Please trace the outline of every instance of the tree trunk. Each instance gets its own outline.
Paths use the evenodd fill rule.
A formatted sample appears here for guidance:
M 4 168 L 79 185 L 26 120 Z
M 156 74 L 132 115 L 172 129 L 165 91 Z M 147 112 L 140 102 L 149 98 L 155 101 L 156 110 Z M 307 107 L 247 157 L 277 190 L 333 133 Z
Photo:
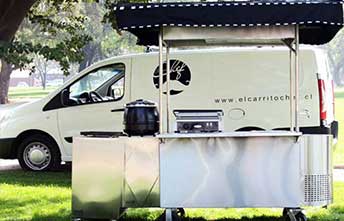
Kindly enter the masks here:
M 37 0 L 0 0 L 0 41 L 8 43 L 12 41 L 20 25 L 28 13 L 30 9 Z M 11 65 L 6 62 L 1 57 L 1 63 L 2 63 L 1 67 L 0 78 L 0 104 L 8 103 L 8 94 L 10 75 L 12 71 Z
M 37 0 L 1 0 L 0 3 L 0 41 L 10 42 L 12 40 L 20 25 L 28 13 L 30 9 Z
M 0 104 L 4 104 L 8 103 L 8 94 L 10 78 L 10 74 L 12 73 L 12 66 L 3 60 L 1 60 L 1 64 L 0 77 Z
M 93 42 L 89 42 L 83 49 L 84 59 L 79 65 L 79 72 L 83 70 L 89 66 L 95 61 L 96 61 L 97 53 L 99 51 L 98 48 L 100 48 L 100 44 L 94 44 Z

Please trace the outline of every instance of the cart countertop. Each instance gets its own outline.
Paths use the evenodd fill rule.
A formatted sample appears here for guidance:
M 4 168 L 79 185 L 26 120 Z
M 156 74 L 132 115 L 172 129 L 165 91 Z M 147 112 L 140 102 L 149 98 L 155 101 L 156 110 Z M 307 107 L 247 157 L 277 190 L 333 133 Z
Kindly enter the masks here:
M 157 135 L 157 138 L 210 138 L 215 137 L 213 138 L 220 137 L 295 137 L 300 136 L 303 134 L 301 132 L 281 131 L 247 131 L 243 132 L 226 132 L 206 133 L 169 133 L 161 134 Z

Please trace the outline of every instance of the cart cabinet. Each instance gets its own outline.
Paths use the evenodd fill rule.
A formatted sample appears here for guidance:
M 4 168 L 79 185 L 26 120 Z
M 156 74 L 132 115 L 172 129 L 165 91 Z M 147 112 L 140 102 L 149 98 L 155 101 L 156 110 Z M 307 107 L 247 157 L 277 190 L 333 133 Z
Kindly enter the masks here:
M 239 132 L 235 133 L 221 133 L 205 136 L 173 134 L 156 137 L 136 137 L 100 138 L 78 137 L 74 139 L 73 156 L 73 214 L 79 217 L 96 218 L 117 218 L 120 213 L 120 208 L 134 207 L 191 208 L 220 208 L 233 207 L 237 208 L 252 207 L 282 207 L 321 206 L 330 204 L 332 200 L 332 137 L 324 135 L 308 135 L 298 136 L 288 133 L 270 133 L 262 132 L 256 133 Z
M 73 141 L 73 170 L 72 183 L 73 195 L 72 206 L 73 216 L 83 218 L 113 219 L 118 217 L 120 212 L 120 208 L 127 207 L 160 207 L 159 188 L 159 139 L 155 138 L 128 137 L 112 138 L 100 138 L 76 137 Z
M 296 207 L 314 205 L 320 206 L 330 204 L 332 200 L 331 147 L 331 140 L 330 136 L 310 135 L 298 137 L 284 136 L 270 136 L 220 137 L 185 137 L 177 136 L 164 139 L 160 146 L 161 207 L 168 208 L 187 207 L 202 208 L 249 207 Z M 175 184 L 177 180 L 178 189 Z

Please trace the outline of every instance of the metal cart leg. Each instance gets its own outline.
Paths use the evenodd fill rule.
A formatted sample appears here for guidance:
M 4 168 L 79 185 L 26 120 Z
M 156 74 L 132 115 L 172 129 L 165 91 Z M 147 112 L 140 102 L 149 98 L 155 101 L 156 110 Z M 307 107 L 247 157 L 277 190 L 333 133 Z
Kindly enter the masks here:
M 166 209 L 165 212 L 165 221 L 173 221 L 172 214 L 172 209 Z
M 283 217 L 285 221 L 307 221 L 306 215 L 303 213 L 301 208 L 284 208 L 283 211 Z
M 180 221 L 183 219 L 181 218 L 185 216 L 185 210 L 182 208 L 177 208 L 169 209 L 171 208 L 166 208 L 164 212 L 158 219 L 160 221 Z

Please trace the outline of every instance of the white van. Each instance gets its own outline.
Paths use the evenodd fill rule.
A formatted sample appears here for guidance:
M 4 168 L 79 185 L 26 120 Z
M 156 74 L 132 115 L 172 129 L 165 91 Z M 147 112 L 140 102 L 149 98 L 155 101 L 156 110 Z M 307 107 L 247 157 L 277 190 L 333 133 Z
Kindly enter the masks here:
M 0 109 L 0 158 L 10 159 L 18 158 L 22 168 L 30 170 L 47 170 L 57 168 L 62 161 L 68 162 L 72 161 L 72 137 L 78 135 L 83 131 L 123 131 L 123 107 L 127 103 L 140 98 L 158 102 L 158 62 L 156 53 L 152 53 L 124 56 L 104 60 L 88 68 L 72 78 L 57 90 L 40 100 L 31 103 L 6 105 Z M 223 121 L 225 126 L 224 131 L 264 130 L 288 129 L 290 125 L 289 102 L 289 50 L 277 47 L 251 48 L 241 48 L 177 51 L 171 54 L 171 109 L 220 109 L 224 111 Z M 337 123 L 334 119 L 334 100 L 332 79 L 329 73 L 327 59 L 320 49 L 308 48 L 301 48 L 300 63 L 300 121 L 301 131 L 308 134 L 333 134 L 337 136 Z M 176 118 L 171 114 L 171 128 L 174 124 Z

